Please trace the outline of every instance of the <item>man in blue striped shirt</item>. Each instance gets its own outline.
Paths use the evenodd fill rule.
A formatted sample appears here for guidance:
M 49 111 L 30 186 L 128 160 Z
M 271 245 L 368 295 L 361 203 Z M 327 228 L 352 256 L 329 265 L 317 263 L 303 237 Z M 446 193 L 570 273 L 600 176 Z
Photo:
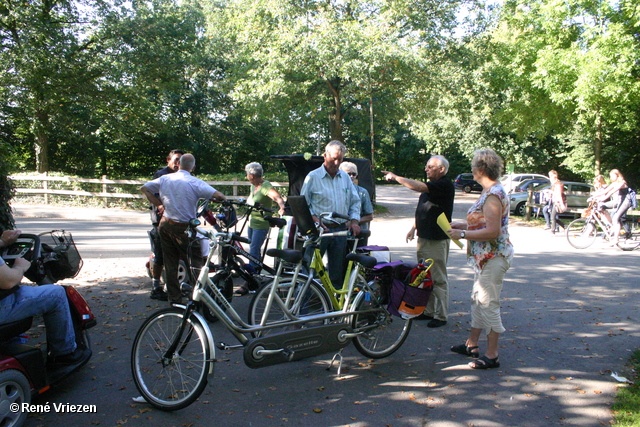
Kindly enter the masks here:
M 360 198 L 354 185 L 348 175 L 339 169 L 347 148 L 339 141 L 334 140 L 328 143 L 325 149 L 323 164 L 318 168 L 310 172 L 305 179 L 300 194 L 304 196 L 309 206 L 314 221 L 319 222 L 318 216 L 325 212 L 334 212 L 349 216 L 350 220 L 339 220 L 340 224 L 330 223 L 322 225 L 325 231 L 333 232 L 347 230 L 351 230 L 352 234 L 356 236 L 360 233 Z M 346 251 L 347 241 L 346 237 L 331 237 L 322 240 L 320 249 L 322 253 L 328 252 L 328 273 L 333 285 L 338 289 L 342 287 L 344 276 L 344 255 Z

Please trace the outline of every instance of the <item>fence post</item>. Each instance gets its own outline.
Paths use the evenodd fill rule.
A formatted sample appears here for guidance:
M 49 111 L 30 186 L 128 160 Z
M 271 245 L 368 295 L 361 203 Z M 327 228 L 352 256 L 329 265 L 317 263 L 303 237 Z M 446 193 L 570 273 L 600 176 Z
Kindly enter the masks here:
M 106 183 L 104 182 L 103 181 L 102 187 L 102 192 L 104 193 L 108 193 L 108 188 Z M 106 197 L 103 197 L 103 205 L 106 209 L 108 206 L 108 197 L 104 196 Z M 102 175 L 101 178 L 104 181 L 107 177 L 106 175 Z
M 45 204 L 49 204 L 49 195 L 46 190 L 48 190 L 48 182 L 46 179 L 42 181 L 42 187 L 45 191 L 44 198 L 44 202 Z M 45 171 L 44 173 L 45 177 L 48 176 L 48 172 Z
M 232 190 L 234 198 L 235 197 L 237 197 L 238 193 L 237 185 L 236 184 L 239 178 L 235 177 L 233 179 L 234 183 L 233 184 L 233 190 Z

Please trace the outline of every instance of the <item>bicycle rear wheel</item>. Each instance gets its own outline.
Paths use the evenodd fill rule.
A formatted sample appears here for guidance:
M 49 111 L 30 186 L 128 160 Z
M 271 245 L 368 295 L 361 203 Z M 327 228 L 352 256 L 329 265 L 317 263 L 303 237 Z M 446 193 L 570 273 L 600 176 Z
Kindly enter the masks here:
M 585 249 L 592 245 L 596 239 L 598 233 L 595 223 L 585 218 L 580 218 L 573 221 L 567 226 L 566 235 L 568 241 L 575 249 Z
M 306 278 L 299 277 L 294 284 L 292 278 L 284 277 L 276 290 L 276 296 L 286 304 L 295 318 L 312 315 L 328 313 L 333 309 L 327 293 L 322 286 L 313 280 L 309 283 L 303 295 L 299 295 L 299 290 L 305 286 Z M 261 323 L 264 316 L 269 295 L 273 286 L 273 282 L 260 288 L 254 295 L 249 305 L 248 322 L 252 325 L 257 325 Z M 266 317 L 264 325 L 290 318 L 280 305 L 274 301 Z M 274 328 L 252 334 L 256 336 L 264 336 L 300 328 L 299 324 Z M 291 293 L 293 301 L 287 301 L 287 297 L 292 286 L 296 288 Z M 319 321 L 316 323 L 312 322 L 303 324 L 305 326 L 323 324 L 327 321 Z
M 624 224 L 625 234 L 621 236 L 619 242 L 618 240 L 617 246 L 624 251 L 631 251 L 635 249 L 640 246 L 640 228 L 638 224 L 638 220 L 634 219 L 632 220 L 626 220 Z
M 186 329 L 172 358 L 165 359 L 164 354 L 171 345 L 176 334 L 179 330 L 183 319 L 184 310 L 172 306 L 158 311 L 150 316 L 143 324 L 136 335 L 133 345 L 131 357 L 131 365 L 134 381 L 138 389 L 148 403 L 161 410 L 170 411 L 181 409 L 193 403 L 203 391 L 207 383 L 207 374 L 213 369 L 209 344 L 204 327 L 196 316 L 191 316 Z
M 375 292 L 365 289 L 356 296 L 352 306 L 356 312 L 372 309 L 382 309 L 374 312 L 364 313 L 358 313 L 353 316 L 352 325 L 354 332 L 359 333 L 354 339 L 354 344 L 357 350 L 364 356 L 375 359 L 387 357 L 400 348 L 408 336 L 412 325 L 412 320 L 393 316 L 388 312 L 386 308 L 380 301 Z

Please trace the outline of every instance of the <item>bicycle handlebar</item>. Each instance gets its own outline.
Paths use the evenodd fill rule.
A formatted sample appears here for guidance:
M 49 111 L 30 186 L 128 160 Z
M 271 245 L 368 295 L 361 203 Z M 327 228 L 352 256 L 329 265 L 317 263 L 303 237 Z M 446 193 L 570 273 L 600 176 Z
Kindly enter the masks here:
M 262 204 L 254 205 L 247 204 L 245 199 L 240 198 L 236 200 L 226 200 L 222 201 L 216 200 L 210 200 L 213 202 L 219 203 L 223 205 L 229 206 L 233 205 L 246 207 L 252 210 L 258 210 L 264 212 L 272 213 L 276 211 L 265 207 Z

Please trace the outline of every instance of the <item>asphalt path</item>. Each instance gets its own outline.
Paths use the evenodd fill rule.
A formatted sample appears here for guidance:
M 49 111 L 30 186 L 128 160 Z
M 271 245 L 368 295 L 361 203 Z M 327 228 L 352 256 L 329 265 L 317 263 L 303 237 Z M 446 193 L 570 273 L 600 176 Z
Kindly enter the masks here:
M 216 351 L 217 365 L 201 398 L 188 408 L 168 414 L 130 400 L 138 394 L 131 378 L 129 359 L 132 340 L 143 319 L 165 304 L 148 299 L 150 283 L 143 268 L 148 252 L 148 213 L 115 210 L 69 209 L 17 205 L 16 226 L 29 233 L 61 228 L 72 232 L 86 265 L 78 277 L 64 282 L 78 285 L 100 322 L 92 331 L 94 356 L 87 366 L 68 380 L 33 400 L 37 404 L 55 403 L 96 405 L 96 413 L 37 412 L 28 418 L 26 426 L 68 425 L 219 426 L 424 426 L 442 427 L 493 426 L 608 425 L 612 419 L 610 407 L 619 384 L 611 375 L 612 371 L 624 376 L 628 357 L 640 346 L 638 252 L 625 252 L 599 244 L 586 250 L 574 250 L 561 235 L 553 236 L 539 228 L 515 224 L 509 227 L 517 255 L 506 277 L 502 298 L 503 321 L 507 329 L 500 341 L 501 368 L 485 371 L 471 370 L 466 364 L 471 360 L 450 352 L 449 346 L 464 342 L 469 329 L 469 297 L 473 271 L 466 265 L 465 252 L 452 245 L 449 263 L 450 293 L 450 316 L 447 326 L 430 330 L 423 322 L 415 322 L 407 343 L 390 358 L 368 361 L 351 346 L 345 348 L 341 378 L 335 370 L 327 371 L 332 354 L 255 370 L 244 366 L 241 350 Z M 392 259 L 415 260 L 415 242 L 405 242 L 418 194 L 396 185 L 377 187 L 378 203 L 390 210 L 373 221 L 371 243 L 389 246 Z M 460 219 L 477 196 L 457 193 L 454 217 Z M 210 325 L 216 340 L 234 342 L 230 335 L 217 324 Z M 249 298 L 244 296 L 233 303 L 240 313 L 245 313 Z

